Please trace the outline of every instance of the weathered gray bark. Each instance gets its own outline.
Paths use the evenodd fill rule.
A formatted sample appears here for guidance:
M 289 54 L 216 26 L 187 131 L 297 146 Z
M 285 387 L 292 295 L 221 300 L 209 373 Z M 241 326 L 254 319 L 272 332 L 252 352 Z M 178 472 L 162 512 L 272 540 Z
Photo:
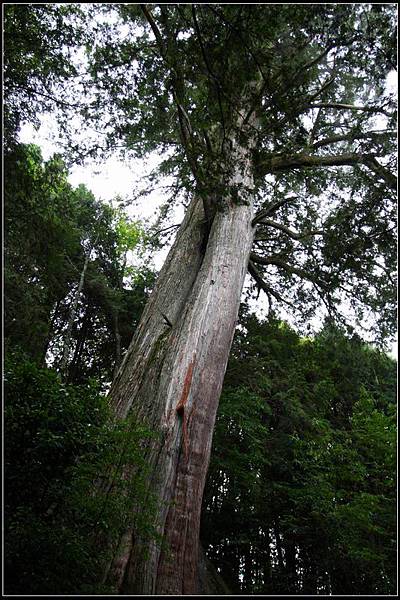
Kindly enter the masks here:
M 210 228 L 205 221 L 203 203 L 198 197 L 193 199 L 142 318 L 130 347 L 113 383 L 109 396 L 117 416 L 125 417 L 130 411 L 162 433 L 161 439 L 153 443 L 148 455 L 152 475 L 148 487 L 158 499 L 158 527 L 165 540 L 166 549 L 160 549 L 156 544 L 137 539 L 132 531 L 125 532 L 108 576 L 109 581 L 113 581 L 117 592 L 125 594 L 194 594 L 198 592 L 199 532 L 201 503 L 210 454 L 215 417 L 237 317 L 253 236 L 252 220 L 253 212 L 251 199 L 235 203 L 229 196 L 221 201 Z M 243 151 L 238 167 L 229 183 L 243 183 L 248 191 L 253 185 L 248 154 Z

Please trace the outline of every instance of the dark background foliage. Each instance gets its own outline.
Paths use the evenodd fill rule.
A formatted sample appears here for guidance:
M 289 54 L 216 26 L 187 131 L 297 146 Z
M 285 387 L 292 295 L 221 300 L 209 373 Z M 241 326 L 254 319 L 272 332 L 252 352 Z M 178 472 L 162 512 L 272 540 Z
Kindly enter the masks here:
M 350 338 L 328 323 L 315 338 L 302 338 L 284 323 L 272 319 L 262 323 L 253 315 L 244 313 L 236 336 L 226 376 L 217 421 L 210 469 L 203 507 L 202 540 L 208 554 L 233 593 L 260 594 L 392 594 L 396 588 L 396 399 L 395 395 L 396 363 L 386 355 L 365 344 L 356 336 Z

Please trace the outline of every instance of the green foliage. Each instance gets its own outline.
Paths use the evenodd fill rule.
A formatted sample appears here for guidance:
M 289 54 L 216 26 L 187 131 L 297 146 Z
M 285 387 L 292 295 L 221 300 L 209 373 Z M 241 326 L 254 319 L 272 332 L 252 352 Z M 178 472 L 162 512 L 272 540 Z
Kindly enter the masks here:
M 92 193 L 82 185 L 74 189 L 67 181 L 68 172 L 64 163 L 58 155 L 45 162 L 38 146 L 18 144 L 5 157 L 5 339 L 7 348 L 23 347 L 32 359 L 43 365 L 46 358 L 56 367 L 63 352 L 64 337 L 73 300 L 87 254 L 91 254 L 72 332 L 72 349 L 69 367 L 69 379 L 78 383 L 86 381 L 88 377 L 96 377 L 105 387 L 111 380 L 116 358 L 116 335 L 120 335 L 121 352 L 127 348 L 154 279 L 154 274 L 148 269 L 133 271 L 127 263 L 126 255 L 128 251 L 138 251 L 145 239 L 144 229 L 138 222 L 131 222 L 121 210 L 117 211 L 95 199 Z M 128 286 L 124 280 L 128 275 L 131 282 Z
M 143 229 L 140 224 L 129 219 L 120 209 L 117 214 L 117 218 L 116 231 L 118 243 L 117 249 L 121 253 L 125 253 L 129 250 L 133 250 L 139 243 L 143 239 L 144 233 Z
M 396 365 L 389 357 L 361 342 L 357 337 L 349 338 L 328 323 L 315 339 L 302 338 L 286 325 L 272 319 L 263 323 L 245 313 L 236 334 L 222 394 L 213 446 L 213 452 L 203 506 L 202 540 L 210 557 L 234 593 L 259 594 L 389 594 L 394 592 L 396 584 L 395 552 L 396 512 L 396 412 L 395 389 Z
M 15 354 L 6 362 L 5 373 L 5 548 L 6 554 L 5 575 L 7 594 L 71 594 L 108 592 L 100 583 L 109 559 L 122 532 L 133 522 L 139 534 L 157 539 L 154 524 L 154 501 L 147 487 L 147 467 L 142 447 L 143 443 L 154 435 L 144 425 L 126 421 L 113 424 L 106 401 L 98 392 L 98 387 L 93 381 L 81 386 L 62 384 L 54 372 L 39 368 L 20 354 Z
M 22 346 L 34 357 L 40 360 L 45 348 L 51 320 L 51 311 L 54 305 L 67 294 L 69 282 L 76 276 L 72 271 L 74 260 L 78 263 L 81 259 L 80 237 L 89 193 L 82 188 L 75 192 L 67 182 L 67 173 L 64 165 L 57 156 L 44 164 L 39 147 L 19 145 L 5 156 L 5 167 L 6 179 L 4 192 L 5 208 L 5 307 L 6 313 L 5 336 L 8 343 Z
M 68 94 L 61 84 L 68 81 L 70 87 L 78 75 L 78 70 L 73 60 L 74 53 L 85 38 L 86 29 L 82 23 L 83 13 L 78 4 L 7 4 L 4 8 L 4 92 L 5 104 L 4 119 L 6 148 L 11 148 L 16 142 L 17 134 L 22 123 L 31 122 L 38 126 L 38 118 L 40 113 L 50 110 L 74 108 L 74 104 L 68 104 Z

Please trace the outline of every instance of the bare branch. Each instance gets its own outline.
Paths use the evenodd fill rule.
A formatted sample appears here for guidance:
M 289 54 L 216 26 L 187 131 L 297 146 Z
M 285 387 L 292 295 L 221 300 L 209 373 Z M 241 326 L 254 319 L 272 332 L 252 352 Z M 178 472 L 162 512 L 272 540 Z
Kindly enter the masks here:
M 260 175 L 298 168 L 328 167 L 335 166 L 354 166 L 358 164 L 362 164 L 368 167 L 379 176 L 384 179 L 390 188 L 396 190 L 397 188 L 397 178 L 387 169 L 378 163 L 375 157 L 370 155 L 359 153 L 343 153 L 343 154 L 327 156 L 319 156 L 303 154 L 297 154 L 290 156 L 274 156 L 264 160 L 261 160 L 257 166 Z
M 249 259 L 248 268 L 249 272 L 252 276 L 256 282 L 257 286 L 265 292 L 269 299 L 271 295 L 279 302 L 285 303 L 294 308 L 293 304 L 284 298 L 269 286 L 266 284 L 258 270 L 255 266 L 253 262 Z
M 358 106 L 349 104 L 341 103 L 315 103 L 308 106 L 309 109 L 318 108 L 330 108 L 340 110 L 353 110 L 374 113 L 381 113 L 389 117 L 392 115 L 383 109 L 378 107 L 374 107 Z
M 168 231 L 172 229 L 180 227 L 181 223 L 179 223 L 158 230 L 154 232 L 153 236 L 152 236 L 153 238 L 160 234 L 161 233 Z
M 325 232 L 322 230 L 312 230 L 301 233 L 297 232 L 278 222 L 272 220 L 266 219 L 262 219 L 264 220 L 259 221 L 260 224 L 265 225 L 281 231 L 293 239 L 297 240 L 301 240 L 311 236 L 317 235 L 321 235 Z

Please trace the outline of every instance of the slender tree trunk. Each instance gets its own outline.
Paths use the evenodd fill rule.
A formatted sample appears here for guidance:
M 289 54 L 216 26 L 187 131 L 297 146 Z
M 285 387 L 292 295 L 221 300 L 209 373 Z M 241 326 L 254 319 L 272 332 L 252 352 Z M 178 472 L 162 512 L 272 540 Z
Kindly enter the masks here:
M 139 418 L 161 432 L 161 439 L 152 443 L 148 456 L 152 474 L 148 487 L 158 499 L 157 526 L 165 541 L 165 549 L 140 539 L 131 531 L 125 533 L 109 573 L 109 580 L 113 581 L 117 592 L 128 594 L 161 594 L 170 595 L 195 594 L 198 589 L 199 533 L 201 503 L 210 454 L 216 412 L 236 322 L 253 236 L 252 222 L 253 212 L 251 200 L 234 203 L 231 198 L 221 199 L 221 207 L 214 216 L 211 229 L 205 221 L 203 203 L 196 196 L 192 201 L 132 341 L 110 390 L 110 400 L 118 417 L 125 417 L 131 411 Z M 241 181 L 248 189 L 254 187 L 250 171 L 250 153 L 246 150 L 230 183 Z
M 68 371 L 68 381 L 73 382 L 79 375 L 79 367 L 82 359 L 82 355 L 85 345 L 89 329 L 91 325 L 93 309 L 90 305 L 86 309 L 82 324 L 80 329 L 78 335 L 73 357 L 70 365 Z
M 287 577 L 288 593 L 294 594 L 298 592 L 298 582 L 296 566 L 297 565 L 296 556 L 296 548 L 294 543 L 290 540 L 285 539 L 284 535 L 285 560 L 286 576 Z
M 43 350 L 42 354 L 41 363 L 42 367 L 46 367 L 46 358 L 47 354 L 54 331 L 54 327 L 58 313 L 59 308 L 61 300 L 57 300 L 56 304 L 53 310 L 53 313 L 49 321 L 48 331 Z
M 282 546 L 280 534 L 278 529 L 276 525 L 275 524 L 274 531 L 276 543 L 276 546 L 278 558 L 278 562 L 280 577 L 285 571 L 285 565 Z
M 90 251 L 88 251 L 86 255 L 84 265 L 80 276 L 80 280 L 74 297 L 69 315 L 66 332 L 64 338 L 63 352 L 59 367 L 59 373 L 61 377 L 65 377 L 66 372 L 71 349 L 72 330 L 76 315 L 78 303 L 84 284 L 86 271 L 88 266 L 90 255 Z
M 119 326 L 119 309 L 117 308 L 115 309 L 114 320 L 115 344 L 115 363 L 113 373 L 114 378 L 117 373 L 121 363 L 121 336 Z M 125 252 L 121 273 L 118 283 L 118 289 L 122 294 L 123 288 L 123 280 L 126 266 L 127 258 L 127 252 Z
M 261 573 L 261 579 L 260 583 L 263 594 L 270 594 L 273 590 L 273 573 L 271 553 L 271 540 L 270 529 L 268 525 L 265 530 L 265 538 L 264 542 L 262 546 L 264 549 L 264 556 Z
M 218 573 L 212 563 L 207 557 L 200 543 L 199 550 L 199 559 L 198 580 L 199 578 L 198 594 L 205 595 L 232 595 L 230 590 L 222 578 Z
M 242 587 L 242 591 L 245 593 L 252 593 L 253 587 L 253 579 L 254 575 L 255 563 L 253 556 L 252 547 L 249 542 L 244 549 L 243 553 L 244 555 L 244 569 Z

